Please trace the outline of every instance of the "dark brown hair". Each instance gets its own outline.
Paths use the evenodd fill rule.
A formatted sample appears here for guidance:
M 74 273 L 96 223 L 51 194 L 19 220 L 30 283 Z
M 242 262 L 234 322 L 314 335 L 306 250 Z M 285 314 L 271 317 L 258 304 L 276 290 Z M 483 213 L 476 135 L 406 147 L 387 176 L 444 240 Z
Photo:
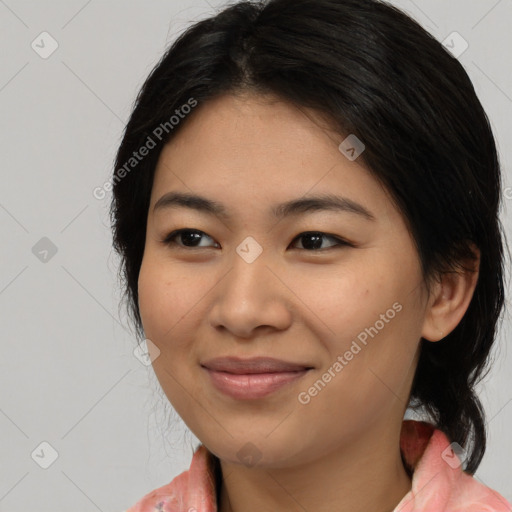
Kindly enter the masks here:
M 327 117 L 342 134 L 355 134 L 367 146 L 360 158 L 375 177 L 383 183 L 410 226 L 418 251 L 426 283 L 445 271 L 455 271 L 473 256 L 472 243 L 481 251 L 480 276 L 467 312 L 455 330 L 437 344 L 421 339 L 421 353 L 411 392 L 410 408 L 422 408 L 439 428 L 468 452 L 465 470 L 474 474 L 485 452 L 486 433 L 483 409 L 474 387 L 484 376 L 504 302 L 502 230 L 499 219 L 501 180 L 498 156 L 489 121 L 463 66 L 436 39 L 403 12 L 378 0 L 272 0 L 239 2 L 188 28 L 168 49 L 145 82 L 138 95 L 116 158 L 111 216 L 115 250 L 121 255 L 120 273 L 124 283 L 128 308 L 138 334 L 144 333 L 138 307 L 137 283 L 144 249 L 147 216 L 155 168 L 162 147 L 187 121 L 187 116 L 172 128 L 168 119 L 192 98 L 201 105 L 219 94 L 242 92 L 271 93 L 301 108 L 311 108 Z M 132 171 L 119 176 L 118 172 L 151 137 L 156 144 Z M 155 138 L 155 128 L 168 126 L 164 135 Z

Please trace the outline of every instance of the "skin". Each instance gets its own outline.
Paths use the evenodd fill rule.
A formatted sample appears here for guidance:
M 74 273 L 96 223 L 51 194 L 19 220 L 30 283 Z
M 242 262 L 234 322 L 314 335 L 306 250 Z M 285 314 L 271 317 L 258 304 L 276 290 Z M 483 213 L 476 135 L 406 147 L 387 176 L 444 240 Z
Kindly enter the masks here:
M 225 95 L 198 106 L 163 150 L 156 169 L 147 221 L 146 245 L 139 278 L 139 306 L 146 336 L 160 351 L 152 366 L 169 401 L 198 439 L 220 459 L 223 476 L 220 512 L 287 511 L 391 511 L 410 490 L 411 482 L 401 460 L 399 446 L 400 430 L 418 359 L 420 337 L 436 342 L 456 327 L 468 306 L 478 274 L 448 274 L 434 283 L 431 293 L 427 294 L 416 248 L 403 218 L 384 188 L 358 160 L 350 161 L 337 148 L 345 137 L 330 130 L 313 111 L 301 110 L 277 98 L 248 95 Z M 216 390 L 199 362 L 225 355 L 248 357 L 263 355 L 314 366 L 306 376 L 258 400 L 235 400 Z M 345 211 L 308 212 L 278 220 L 270 214 L 272 206 L 286 201 L 320 194 L 338 194 L 364 206 L 376 219 Z M 299 403 L 298 394 L 308 390 L 350 347 L 353 341 L 398 302 L 402 309 L 355 355 L 308 404 Z M 226 218 L 183 207 L 152 210 L 158 199 L 171 190 L 197 194 L 222 203 L 231 216 Z M 250 264 L 235 249 L 250 235 L 262 247 L 262 253 Z M 178 235 L 170 246 L 162 241 L 174 230 L 187 228 L 204 232 L 195 244 Z M 256 465 L 247 465 L 236 454 L 250 441 L 259 457 Z M 312 237 L 298 235 L 308 231 L 327 233 L 316 248 L 305 248 Z M 332 235 L 352 244 L 338 245 Z

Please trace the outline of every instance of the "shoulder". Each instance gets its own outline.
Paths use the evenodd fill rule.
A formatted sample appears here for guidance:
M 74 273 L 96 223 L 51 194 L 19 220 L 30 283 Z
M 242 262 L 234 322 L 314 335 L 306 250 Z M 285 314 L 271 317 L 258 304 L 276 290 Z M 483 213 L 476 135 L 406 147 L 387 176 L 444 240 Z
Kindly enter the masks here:
M 134 505 L 123 512 L 186 512 L 193 509 L 197 512 L 216 512 L 216 500 L 215 483 L 211 453 L 201 444 L 196 449 L 189 469 L 176 476 L 171 482 L 152 491 L 145 495 Z
M 512 512 L 512 506 L 502 495 L 485 485 L 463 470 L 461 461 L 453 449 L 453 445 L 444 432 L 422 422 L 407 422 L 402 429 L 401 447 L 406 459 L 414 469 L 411 491 L 407 494 L 396 509 L 405 512 L 425 512 L 435 510 L 444 510 L 452 512 Z

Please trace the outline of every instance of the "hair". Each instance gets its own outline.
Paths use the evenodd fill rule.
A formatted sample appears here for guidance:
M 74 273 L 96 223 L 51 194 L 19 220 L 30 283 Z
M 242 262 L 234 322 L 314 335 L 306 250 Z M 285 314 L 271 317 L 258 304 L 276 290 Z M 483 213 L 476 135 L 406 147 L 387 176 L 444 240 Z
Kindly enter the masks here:
M 486 446 L 485 414 L 474 387 L 487 374 L 489 358 L 504 304 L 503 233 L 499 218 L 501 199 L 501 174 L 498 154 L 489 121 L 463 66 L 441 44 L 406 13 L 380 0 L 264 0 L 238 2 L 192 25 L 175 40 L 150 73 L 137 96 L 116 157 L 111 210 L 113 245 L 121 260 L 119 275 L 123 282 L 125 303 L 138 335 L 144 336 L 138 303 L 138 278 L 145 246 L 146 224 L 154 173 L 161 149 L 194 113 L 170 128 L 169 118 L 192 99 L 201 104 L 223 94 L 255 93 L 261 95 L 271 94 L 301 109 L 312 109 L 330 121 L 340 134 L 354 134 L 365 144 L 365 151 L 358 158 L 383 185 L 406 221 L 417 250 L 426 285 L 446 272 L 459 272 L 476 260 L 475 247 L 480 251 L 479 277 L 469 308 L 455 329 L 437 344 L 420 339 L 420 355 L 411 390 L 409 408 L 422 408 L 439 428 L 463 447 L 467 455 L 465 471 L 473 475 L 482 460 Z M 118 172 L 149 139 L 155 145 L 132 171 Z

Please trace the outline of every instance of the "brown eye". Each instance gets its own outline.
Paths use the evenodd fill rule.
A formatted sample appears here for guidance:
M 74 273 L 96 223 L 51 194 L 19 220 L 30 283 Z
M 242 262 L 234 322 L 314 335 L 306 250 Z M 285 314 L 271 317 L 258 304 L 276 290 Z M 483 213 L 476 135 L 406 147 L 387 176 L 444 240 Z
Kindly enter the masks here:
M 300 249 L 311 251 L 325 250 L 339 246 L 350 246 L 351 244 L 337 237 L 321 232 L 304 232 L 297 236 L 294 240 L 303 240 L 302 247 L 297 247 Z M 322 247 L 322 242 L 327 239 L 329 239 L 335 242 L 334 244 L 326 247 Z
M 172 232 L 168 235 L 165 238 L 162 242 L 167 245 L 177 245 L 181 247 L 196 248 L 206 246 L 202 243 L 202 239 L 208 239 L 213 241 L 213 239 L 200 230 L 188 229 L 180 229 Z M 217 246 L 219 245 L 215 242 L 214 242 Z

